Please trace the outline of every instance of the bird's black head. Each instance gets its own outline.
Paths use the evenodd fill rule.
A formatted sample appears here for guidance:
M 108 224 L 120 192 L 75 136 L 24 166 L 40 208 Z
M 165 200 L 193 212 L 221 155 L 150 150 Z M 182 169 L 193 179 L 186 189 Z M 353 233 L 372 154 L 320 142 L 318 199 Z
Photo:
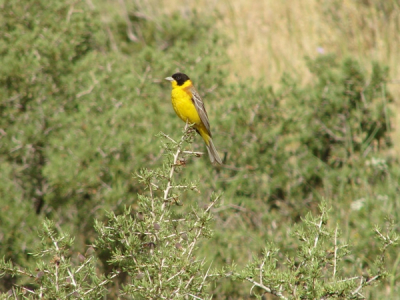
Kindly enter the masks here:
M 190 79 L 186 74 L 182 73 L 176 73 L 172 75 L 172 78 L 177 81 L 178 86 L 180 86 L 184 84 L 187 80 L 191 80 Z

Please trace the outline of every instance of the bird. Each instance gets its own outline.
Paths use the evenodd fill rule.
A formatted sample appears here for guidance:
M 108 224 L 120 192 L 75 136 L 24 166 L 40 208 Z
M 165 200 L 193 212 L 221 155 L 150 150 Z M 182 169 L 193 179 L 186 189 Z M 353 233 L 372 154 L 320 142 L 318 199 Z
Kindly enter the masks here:
M 214 145 L 212 138 L 208 116 L 203 102 L 199 94 L 195 88 L 190 78 L 186 74 L 178 72 L 169 77 L 165 78 L 165 80 L 170 81 L 172 86 L 171 97 L 172 105 L 178 117 L 188 124 L 193 124 L 194 129 L 198 132 L 203 139 L 206 145 L 211 163 L 215 162 L 222 165 L 222 161 Z

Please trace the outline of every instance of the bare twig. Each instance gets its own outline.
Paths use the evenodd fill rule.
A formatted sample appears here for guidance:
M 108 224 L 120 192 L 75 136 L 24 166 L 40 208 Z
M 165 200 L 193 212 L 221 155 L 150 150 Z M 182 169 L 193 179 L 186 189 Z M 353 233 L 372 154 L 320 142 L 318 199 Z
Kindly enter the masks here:
M 359 286 L 352 292 L 352 295 L 361 294 L 359 293 L 362 288 L 368 285 L 372 282 L 379 278 L 381 275 L 379 274 L 371 278 L 367 281 L 364 282 L 364 278 L 361 278 Z
M 187 154 L 192 154 L 198 156 L 204 155 L 204 152 L 189 151 L 182 151 L 182 153 Z
M 100 283 L 94 287 L 85 292 L 84 295 L 90 294 L 91 292 L 100 287 L 110 282 L 111 280 L 117 276 L 118 276 L 119 272 L 117 270 L 117 272 L 113 274 L 113 275 L 108 278 L 104 280 Z
M 206 282 L 207 277 L 208 279 L 210 269 L 212 264 L 210 264 L 208 269 L 207 270 L 206 274 L 204 276 L 201 284 L 198 289 L 198 291 L 202 291 L 201 290 L 205 284 Z M 204 263 L 204 259 L 203 261 L 202 265 Z
M 338 141 L 342 142 L 346 140 L 346 138 L 342 137 L 341 137 L 337 135 L 325 125 L 322 121 L 318 120 L 315 120 L 329 136 L 330 136 L 336 141 Z
M 203 300 L 203 299 L 194 295 L 190 294 L 187 294 L 190 296 L 196 299 Z
M 173 156 L 173 160 L 168 178 L 167 186 L 164 191 L 164 195 L 163 200 L 164 198 L 164 202 L 162 205 L 162 210 L 166 209 L 165 208 L 170 190 L 172 187 L 172 178 L 175 171 L 175 167 L 177 166 L 177 162 L 181 151 L 180 145 L 178 144 L 177 150 Z M 165 135 L 167 137 L 170 139 L 169 137 Z
M 281 299 L 288 299 L 279 291 L 272 290 L 272 289 L 262 284 L 257 282 L 251 278 L 247 277 L 246 280 L 253 284 L 252 290 L 254 286 L 256 286 L 263 289 L 266 292 L 274 295 L 280 298 Z
M 91 257 L 85 261 L 84 264 L 81 265 L 75 272 L 75 274 L 80 272 L 85 266 L 89 264 L 89 263 L 92 259 L 94 257 Z
M 173 139 L 167 135 L 163 133 L 161 133 L 162 135 L 176 145 L 176 151 L 173 155 L 173 159 L 168 177 L 167 186 L 164 190 L 163 200 L 164 202 L 162 205 L 162 210 L 164 210 L 167 203 L 169 199 L 171 199 L 169 195 L 171 189 L 174 188 L 183 188 L 186 186 L 173 186 L 172 183 L 173 174 L 174 174 L 176 167 L 180 165 L 178 162 L 180 154 L 185 153 L 192 153 L 196 154 L 196 152 L 184 151 L 182 149 L 182 145 L 187 139 L 188 135 L 192 129 L 188 124 L 186 124 L 185 129 L 185 133 L 178 142 Z M 161 216 L 161 221 L 163 217 L 164 216 Z
M 90 74 L 92 78 L 93 82 L 93 84 L 88 88 L 90 89 L 88 89 L 77 94 L 76 93 L 76 98 L 79 98 L 83 96 L 91 93 L 95 87 L 99 82 L 96 78 L 94 72 L 91 72 Z
M 111 47 L 113 51 L 117 52 L 119 51 L 116 41 L 112 32 L 108 24 L 105 24 L 105 28 L 108 34 Z
M 197 242 L 202 232 L 203 228 L 202 223 L 201 225 L 198 229 L 196 233 L 195 237 L 189 247 L 189 249 L 187 253 L 187 257 L 191 257 L 192 253 Z M 216 203 L 219 199 L 219 197 L 218 197 L 211 203 L 210 204 L 205 211 L 205 212 L 209 212 L 210 210 Z
M 260 266 L 260 271 L 259 275 L 260 279 L 260 283 L 263 284 L 263 278 L 262 274 L 263 272 L 263 268 L 265 264 L 265 255 Z
M 318 231 L 316 236 L 315 239 L 314 244 L 314 248 L 316 248 L 316 246 L 317 246 L 320 234 L 323 221 L 324 216 L 324 212 L 323 211 L 320 217 L 320 221 L 318 225 L 315 225 L 318 227 Z
M 126 5 L 124 0 L 119 0 L 120 4 L 122 7 L 123 14 L 126 22 L 127 28 L 127 35 L 130 41 L 135 42 L 136 42 L 139 40 L 133 32 L 133 27 L 128 14 Z
M 335 278 L 337 270 L 337 253 L 338 249 L 337 244 L 337 240 L 338 226 L 336 225 L 334 240 L 334 259 L 333 263 L 334 267 L 333 274 L 333 278 Z

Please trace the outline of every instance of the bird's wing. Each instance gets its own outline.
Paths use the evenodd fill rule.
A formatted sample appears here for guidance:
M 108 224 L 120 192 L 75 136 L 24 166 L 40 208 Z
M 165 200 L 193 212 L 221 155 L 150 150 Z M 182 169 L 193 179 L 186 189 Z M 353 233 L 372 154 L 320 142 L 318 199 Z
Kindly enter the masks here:
M 192 95 L 192 100 L 199 115 L 202 122 L 207 130 L 208 133 L 211 138 L 211 133 L 209 121 L 207 113 L 203 102 L 200 96 L 194 87 L 192 86 L 190 89 L 190 91 Z

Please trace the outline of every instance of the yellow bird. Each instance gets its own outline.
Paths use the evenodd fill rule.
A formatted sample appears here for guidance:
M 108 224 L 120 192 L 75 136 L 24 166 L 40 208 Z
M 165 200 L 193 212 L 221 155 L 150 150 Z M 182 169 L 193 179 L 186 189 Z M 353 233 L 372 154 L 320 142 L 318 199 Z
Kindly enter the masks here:
M 189 124 L 194 124 L 193 126 L 203 139 L 205 141 L 209 156 L 212 163 L 216 162 L 222 165 L 222 161 L 213 143 L 208 116 L 204 106 L 204 104 L 198 92 L 197 92 L 190 79 L 186 74 L 180 73 L 175 73 L 170 77 L 164 78 L 169 81 L 170 81 L 172 86 L 171 99 L 173 107 L 177 115 L 185 122 Z

